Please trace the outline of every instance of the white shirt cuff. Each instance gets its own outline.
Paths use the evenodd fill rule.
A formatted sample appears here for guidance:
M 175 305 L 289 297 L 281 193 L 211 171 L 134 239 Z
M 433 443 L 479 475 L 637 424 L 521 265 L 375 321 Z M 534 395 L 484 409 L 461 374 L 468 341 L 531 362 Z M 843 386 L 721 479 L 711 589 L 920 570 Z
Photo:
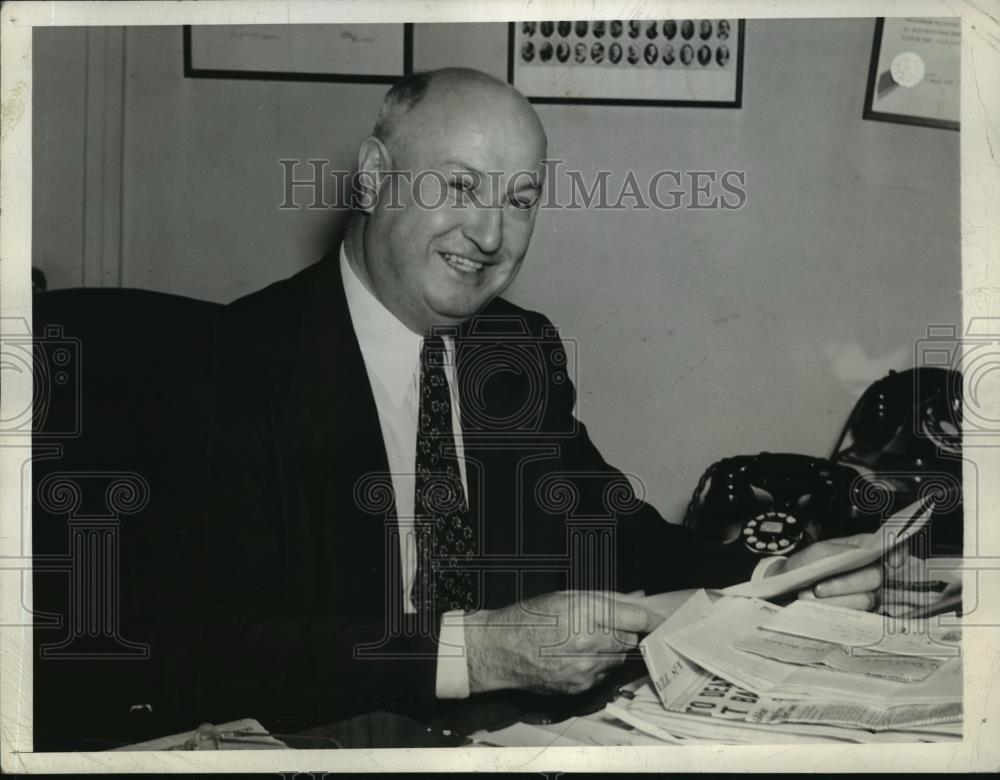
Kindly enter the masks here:
M 469 697 L 470 691 L 465 642 L 464 623 L 464 614 L 462 610 L 454 610 L 443 614 L 440 628 L 436 678 L 436 696 L 440 699 L 461 699 Z
M 758 581 L 766 577 L 771 568 L 777 564 L 777 562 L 787 560 L 787 556 L 771 556 L 761 560 L 757 565 L 752 573 L 750 580 L 752 582 Z

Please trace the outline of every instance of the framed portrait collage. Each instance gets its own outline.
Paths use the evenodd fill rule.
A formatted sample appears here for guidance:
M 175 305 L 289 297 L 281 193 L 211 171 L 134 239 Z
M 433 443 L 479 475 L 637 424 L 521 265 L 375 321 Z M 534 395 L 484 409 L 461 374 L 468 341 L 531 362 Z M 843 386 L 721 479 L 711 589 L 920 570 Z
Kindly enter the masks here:
M 535 103 L 567 103 L 720 107 L 741 107 L 745 25 L 743 20 L 723 19 L 660 20 L 623 20 L 519 22 L 509 24 L 508 80 Z

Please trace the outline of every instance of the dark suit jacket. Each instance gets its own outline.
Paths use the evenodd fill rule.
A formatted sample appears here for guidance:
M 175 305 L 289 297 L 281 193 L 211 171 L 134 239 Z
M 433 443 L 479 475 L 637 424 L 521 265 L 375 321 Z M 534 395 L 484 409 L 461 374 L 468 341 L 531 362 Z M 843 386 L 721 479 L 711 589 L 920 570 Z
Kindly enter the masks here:
M 214 405 L 204 486 L 207 551 L 204 648 L 199 662 L 207 715 L 331 717 L 359 710 L 398 708 L 434 700 L 437 620 L 423 627 L 403 613 L 391 483 L 374 400 L 346 304 L 336 251 L 319 263 L 228 306 L 218 326 Z M 697 542 L 682 528 L 668 523 L 635 496 L 627 480 L 605 462 L 574 415 L 575 390 L 567 374 L 565 348 L 549 320 L 498 298 L 455 334 L 470 509 L 478 526 L 482 557 L 482 606 L 492 609 L 534 594 L 565 588 L 646 589 L 649 593 L 694 586 L 716 587 L 747 578 L 744 562 Z

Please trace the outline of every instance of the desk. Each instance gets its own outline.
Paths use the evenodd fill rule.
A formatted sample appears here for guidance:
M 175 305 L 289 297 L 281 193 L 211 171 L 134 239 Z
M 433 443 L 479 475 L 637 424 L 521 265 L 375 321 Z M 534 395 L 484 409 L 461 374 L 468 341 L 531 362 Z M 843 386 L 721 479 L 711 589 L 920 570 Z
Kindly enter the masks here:
M 378 711 L 305 729 L 291 735 L 280 735 L 281 740 L 293 748 L 308 749 L 339 747 L 350 748 L 449 747 L 465 744 L 469 734 L 482 729 L 493 731 L 517 722 L 536 723 L 558 722 L 570 717 L 588 714 L 601 709 L 611 700 L 620 686 L 648 674 L 640 655 L 634 654 L 599 685 L 585 693 L 571 696 L 545 695 L 516 691 L 508 691 L 480 695 L 456 702 L 425 723 L 404 715 Z

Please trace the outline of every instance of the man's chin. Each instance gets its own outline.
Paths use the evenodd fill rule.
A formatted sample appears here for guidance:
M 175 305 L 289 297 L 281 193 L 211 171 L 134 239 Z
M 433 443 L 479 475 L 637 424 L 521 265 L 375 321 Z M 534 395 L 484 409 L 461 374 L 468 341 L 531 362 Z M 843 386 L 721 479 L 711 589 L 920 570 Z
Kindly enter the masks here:
M 475 315 L 478 310 L 472 311 L 464 311 L 436 312 L 434 318 L 437 327 L 452 327 L 461 325 Z
M 481 311 L 493 299 L 484 299 L 480 301 L 467 301 L 460 304 L 452 302 L 448 304 L 436 306 L 432 309 L 435 321 L 442 326 L 451 326 L 460 325 Z

